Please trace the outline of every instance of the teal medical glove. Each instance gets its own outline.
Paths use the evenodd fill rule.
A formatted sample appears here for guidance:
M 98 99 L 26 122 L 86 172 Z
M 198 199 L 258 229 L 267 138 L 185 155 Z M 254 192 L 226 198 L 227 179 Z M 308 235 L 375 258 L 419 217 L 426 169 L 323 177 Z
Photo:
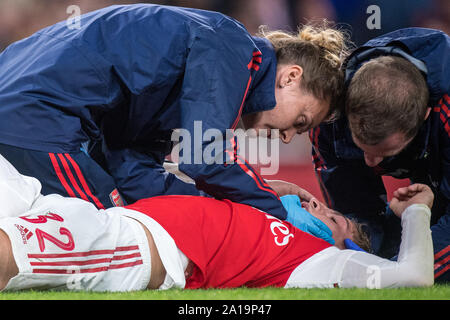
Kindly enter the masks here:
M 296 195 L 286 195 L 279 198 L 288 213 L 286 220 L 287 221 L 296 227 L 316 237 L 323 239 L 333 245 L 336 243 L 332 237 L 332 232 L 327 225 L 304 209 L 301 205 L 300 198 Z

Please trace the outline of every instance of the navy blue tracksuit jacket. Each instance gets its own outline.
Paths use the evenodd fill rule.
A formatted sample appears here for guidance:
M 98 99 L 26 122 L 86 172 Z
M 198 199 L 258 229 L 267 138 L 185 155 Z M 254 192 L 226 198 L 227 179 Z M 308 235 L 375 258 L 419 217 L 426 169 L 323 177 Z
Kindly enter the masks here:
M 202 133 L 214 127 L 225 135 L 225 130 L 235 128 L 242 114 L 272 109 L 275 105 L 274 91 L 276 67 L 276 57 L 272 46 L 267 40 L 250 36 L 240 23 L 219 13 L 199 10 L 146 4 L 112 6 L 82 15 L 79 29 L 69 28 L 64 21 L 39 31 L 27 38 L 12 44 L 0 54 L 0 152 L 23 173 L 39 177 L 44 186 L 44 193 L 55 192 L 85 198 L 101 207 L 109 207 L 107 196 L 114 200 L 118 199 L 117 189 L 127 204 L 146 197 L 165 194 L 199 194 L 201 190 L 213 196 L 251 205 L 282 219 L 286 218 L 286 212 L 276 194 L 249 164 L 236 155 L 237 137 L 223 143 L 232 150 L 215 156 L 224 160 L 235 157 L 233 164 L 194 164 L 195 155 L 201 154 L 210 141 L 191 145 L 191 163 L 180 164 L 180 170 L 195 180 L 197 189 L 165 171 L 162 165 L 164 158 L 172 149 L 171 134 L 174 129 L 181 128 L 188 130 L 194 138 L 194 121 L 201 121 Z
M 435 195 L 435 201 L 432 211 L 432 232 L 435 254 L 435 274 L 437 280 L 449 280 L 450 232 L 450 92 L 450 37 L 439 30 L 416 28 L 408 28 L 392 32 L 371 40 L 353 52 L 346 62 L 346 81 L 348 85 L 353 75 L 364 62 L 381 55 L 397 55 L 409 60 L 419 68 L 426 79 L 430 93 L 429 102 L 432 112 L 421 128 L 419 133 L 410 144 L 398 155 L 386 158 L 377 166 L 372 168 L 365 165 L 363 152 L 353 142 L 346 117 L 342 117 L 335 122 L 321 125 L 309 132 L 313 146 L 313 163 L 324 196 L 330 206 L 344 214 L 353 215 L 361 221 L 369 223 L 375 253 L 391 258 L 396 252 L 400 234 L 399 219 L 386 213 L 386 192 L 382 179 L 383 174 L 401 179 L 408 178 L 413 182 L 424 183 L 431 187 Z

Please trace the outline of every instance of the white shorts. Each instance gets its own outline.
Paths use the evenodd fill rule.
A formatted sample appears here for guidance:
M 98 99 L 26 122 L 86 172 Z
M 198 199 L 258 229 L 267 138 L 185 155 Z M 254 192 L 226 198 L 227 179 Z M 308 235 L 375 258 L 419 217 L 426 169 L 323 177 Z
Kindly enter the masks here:
M 108 291 L 122 291 L 141 290 L 146 288 L 150 279 L 151 270 L 150 255 L 147 239 L 143 227 L 135 220 L 110 211 L 98 210 L 88 203 L 84 206 L 74 202 L 74 210 L 71 210 L 71 201 L 67 198 L 63 212 L 38 210 L 35 214 L 26 216 L 0 219 L 0 228 L 6 232 L 12 244 L 13 255 L 19 270 L 19 274 L 11 279 L 4 290 L 17 290 L 30 288 L 45 289 Z

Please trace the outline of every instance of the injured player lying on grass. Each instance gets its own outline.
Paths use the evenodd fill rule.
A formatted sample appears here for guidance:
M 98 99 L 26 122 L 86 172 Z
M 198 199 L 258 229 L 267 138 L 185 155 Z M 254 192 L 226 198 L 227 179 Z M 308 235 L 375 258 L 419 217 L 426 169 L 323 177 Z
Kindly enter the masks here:
M 429 223 L 433 194 L 427 186 L 417 184 L 397 191 L 391 203 L 392 210 L 402 219 L 402 243 L 397 261 L 390 261 L 365 252 L 346 249 L 343 242 L 346 238 L 353 239 L 358 230 L 351 221 L 320 204 L 304 204 L 308 209 L 330 227 L 335 245 L 304 232 L 291 225 L 250 206 L 196 196 L 162 196 L 141 200 L 129 206 L 98 210 L 93 204 L 77 198 L 67 198 L 57 195 L 40 195 L 40 183 L 35 179 L 21 175 L 0 155 L 0 287 L 4 290 L 43 289 L 110 291 L 180 288 L 230 288 L 243 286 L 252 287 L 364 287 L 375 288 L 413 286 L 428 286 L 433 284 L 433 254 Z

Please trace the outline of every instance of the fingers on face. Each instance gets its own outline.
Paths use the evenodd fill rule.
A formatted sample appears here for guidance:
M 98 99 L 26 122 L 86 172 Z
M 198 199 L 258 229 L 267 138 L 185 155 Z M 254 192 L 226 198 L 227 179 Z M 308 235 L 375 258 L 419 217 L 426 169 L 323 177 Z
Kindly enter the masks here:
M 302 189 L 298 192 L 298 196 L 301 197 L 299 198 L 305 201 L 310 201 L 313 197 L 313 195 L 307 191 L 303 189 Z

